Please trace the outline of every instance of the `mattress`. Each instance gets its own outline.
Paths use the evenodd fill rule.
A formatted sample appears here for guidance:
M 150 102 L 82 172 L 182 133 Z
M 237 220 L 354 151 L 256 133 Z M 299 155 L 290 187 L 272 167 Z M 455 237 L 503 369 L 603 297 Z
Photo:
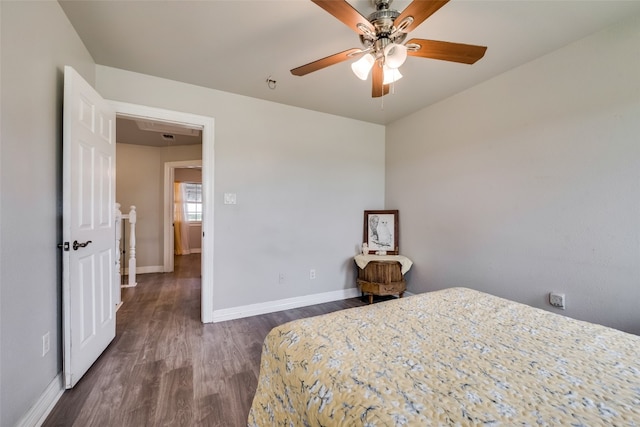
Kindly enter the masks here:
M 356 426 L 547 425 L 588 426 L 603 425 L 640 426 L 640 337 L 602 326 L 580 321 L 465 288 L 452 288 L 295 321 L 274 328 L 264 340 L 258 384 L 248 419 L 248 426 Z

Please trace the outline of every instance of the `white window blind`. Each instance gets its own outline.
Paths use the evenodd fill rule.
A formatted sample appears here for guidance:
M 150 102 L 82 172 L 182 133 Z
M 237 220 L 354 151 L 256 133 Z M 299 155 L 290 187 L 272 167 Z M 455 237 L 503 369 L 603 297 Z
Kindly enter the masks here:
M 185 199 L 187 222 L 198 222 L 202 221 L 202 184 L 198 183 L 185 183 Z

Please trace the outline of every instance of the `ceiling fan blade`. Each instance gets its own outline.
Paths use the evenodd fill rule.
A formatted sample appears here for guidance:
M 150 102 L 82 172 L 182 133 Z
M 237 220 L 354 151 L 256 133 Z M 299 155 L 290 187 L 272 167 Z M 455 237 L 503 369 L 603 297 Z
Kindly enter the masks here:
M 486 46 L 481 46 L 439 41 L 420 39 L 410 39 L 405 45 L 417 44 L 421 47 L 416 50 L 408 49 L 407 54 L 413 56 L 449 61 L 469 64 L 473 64 L 483 57 L 487 48 Z
M 407 33 L 413 30 L 430 16 L 446 4 L 450 0 L 413 0 L 400 14 L 393 23 L 397 26 L 406 18 L 410 16 L 413 18 L 412 22 L 401 31 Z
M 375 35 L 375 30 L 372 24 L 354 8 L 344 0 L 311 0 L 316 4 L 345 24 L 354 31 L 361 35 L 367 33 L 360 28 L 359 29 L 359 24 Z
M 382 64 L 378 61 L 375 62 L 372 68 L 372 97 L 380 97 L 385 95 L 389 93 L 389 85 L 383 85 L 383 77 L 384 79 Z
M 290 70 L 293 75 L 299 76 L 303 76 L 310 73 L 327 67 L 353 58 L 353 55 L 362 52 L 363 49 L 353 48 L 348 50 L 320 59 L 296 68 Z

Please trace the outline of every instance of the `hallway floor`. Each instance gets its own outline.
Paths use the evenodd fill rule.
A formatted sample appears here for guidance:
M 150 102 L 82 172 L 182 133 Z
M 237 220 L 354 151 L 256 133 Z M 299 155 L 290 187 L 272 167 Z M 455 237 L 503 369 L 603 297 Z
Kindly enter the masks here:
M 121 289 L 123 304 L 117 314 L 117 330 L 116 337 L 75 388 L 65 392 L 43 425 L 48 426 L 246 426 L 247 417 L 257 383 L 262 343 L 267 333 L 275 326 L 298 318 L 307 317 L 366 304 L 357 298 L 218 323 L 204 324 L 200 323 L 200 254 L 175 257 L 175 273 L 139 274 L 137 287 Z

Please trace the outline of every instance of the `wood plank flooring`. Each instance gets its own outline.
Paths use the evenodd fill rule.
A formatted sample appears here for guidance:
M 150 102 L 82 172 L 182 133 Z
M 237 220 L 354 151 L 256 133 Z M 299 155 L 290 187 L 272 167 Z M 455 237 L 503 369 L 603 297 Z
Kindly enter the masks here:
M 138 287 L 123 289 L 122 296 L 124 303 L 117 314 L 117 336 L 74 389 L 65 392 L 45 421 L 44 426 L 202 426 L 223 427 L 246 426 L 247 417 L 257 383 L 262 343 L 267 333 L 275 326 L 295 319 L 312 316 L 366 304 L 357 298 L 213 324 L 201 324 L 200 319 L 200 255 L 176 256 L 175 273 L 138 275 Z

